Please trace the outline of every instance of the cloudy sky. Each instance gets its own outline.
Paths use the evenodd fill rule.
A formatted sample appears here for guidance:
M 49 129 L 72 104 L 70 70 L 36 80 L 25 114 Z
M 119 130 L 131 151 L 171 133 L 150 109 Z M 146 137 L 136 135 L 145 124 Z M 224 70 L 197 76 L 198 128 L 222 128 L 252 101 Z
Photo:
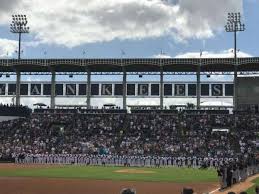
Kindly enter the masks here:
M 0 58 L 16 58 L 17 42 L 17 34 L 10 33 L 9 25 L 11 21 L 12 14 L 26 14 L 28 18 L 28 25 L 30 28 L 30 34 L 23 35 L 22 51 L 23 49 L 22 58 L 74 58 L 78 57 L 101 58 L 121 57 L 121 49 L 125 52 L 125 57 L 161 57 L 161 51 L 163 51 L 163 56 L 172 57 L 198 57 L 201 48 L 203 51 L 203 57 L 234 57 L 231 51 L 233 47 L 233 34 L 224 32 L 224 28 L 228 12 L 241 12 L 243 17 L 243 21 L 246 25 L 246 31 L 238 34 L 238 46 L 240 57 L 249 56 L 258 56 L 259 50 L 258 44 L 259 40 L 259 29 L 258 25 L 259 21 L 259 0 L 146 0 L 55 0 L 0 0 Z

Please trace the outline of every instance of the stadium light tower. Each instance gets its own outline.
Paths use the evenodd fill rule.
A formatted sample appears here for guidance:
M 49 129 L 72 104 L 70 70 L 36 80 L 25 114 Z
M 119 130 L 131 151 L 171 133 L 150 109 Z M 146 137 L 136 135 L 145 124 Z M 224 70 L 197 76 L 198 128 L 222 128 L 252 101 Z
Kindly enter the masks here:
M 25 33 L 29 33 L 29 27 L 27 27 L 27 23 L 28 23 L 26 15 L 12 15 L 12 23 L 10 25 L 10 31 L 13 33 L 15 33 L 19 35 L 19 40 L 18 55 L 18 59 L 22 58 L 21 57 L 21 34 Z
M 237 108 L 237 69 L 238 71 L 237 64 L 237 32 L 241 31 L 245 31 L 245 23 L 244 25 L 241 21 L 241 15 L 238 11 L 238 13 L 228 13 L 228 20 L 226 26 L 225 24 L 225 28 L 226 32 L 234 32 L 234 57 L 235 61 L 234 70 L 234 100 L 233 98 L 234 104 L 234 110 L 238 109 Z
M 29 27 L 27 27 L 27 23 L 28 23 L 26 15 L 12 15 L 12 22 L 10 25 L 10 31 L 19 35 L 19 39 L 18 56 L 18 60 L 22 59 L 21 58 L 21 34 L 25 33 L 29 33 Z M 16 69 L 16 105 L 19 106 L 20 104 L 20 89 L 21 77 L 21 73 L 19 69 Z

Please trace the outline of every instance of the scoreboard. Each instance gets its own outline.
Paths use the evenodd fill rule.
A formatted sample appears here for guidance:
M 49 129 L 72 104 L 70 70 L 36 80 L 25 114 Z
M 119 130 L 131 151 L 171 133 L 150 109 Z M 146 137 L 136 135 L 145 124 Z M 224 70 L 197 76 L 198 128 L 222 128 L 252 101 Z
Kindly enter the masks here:
M 176 97 L 197 97 L 197 87 L 196 82 L 190 82 L 186 83 L 182 82 L 164 82 L 164 88 L 163 93 L 164 97 L 172 98 Z M 160 86 L 159 82 L 127 82 L 126 93 L 128 97 L 160 97 Z M 201 96 L 208 97 L 233 97 L 233 82 L 217 82 L 213 83 L 205 82 L 201 82 Z M 119 97 L 123 95 L 123 86 L 121 82 L 92 82 L 90 90 L 91 92 L 91 96 L 102 97 Z M 81 97 L 87 95 L 87 86 L 86 82 L 56 82 L 55 89 L 55 93 L 57 97 L 68 96 Z M 51 82 L 22 82 L 20 88 L 20 92 L 21 96 L 51 96 Z M 0 82 L 0 96 L 11 96 L 15 95 L 16 91 L 16 86 L 15 82 Z M 242 95 L 248 95 L 247 85 L 244 83 L 240 90 Z M 255 88 L 254 95 L 255 97 L 257 90 L 259 94 L 259 88 Z

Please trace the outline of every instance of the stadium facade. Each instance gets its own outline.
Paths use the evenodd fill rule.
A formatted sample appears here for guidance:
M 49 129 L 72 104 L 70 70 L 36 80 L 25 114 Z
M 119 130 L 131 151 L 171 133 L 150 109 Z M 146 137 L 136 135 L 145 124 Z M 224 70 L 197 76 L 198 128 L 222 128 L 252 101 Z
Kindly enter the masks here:
M 1 91 L 3 96 L 7 95 L 15 95 L 17 105 L 20 105 L 20 97 L 30 95 L 35 96 L 36 89 L 39 95 L 50 96 L 51 102 L 51 108 L 55 108 L 55 98 L 58 96 L 76 96 L 81 94 L 86 97 L 87 103 L 87 107 L 90 108 L 92 96 L 122 96 L 123 102 L 123 109 L 126 109 L 127 105 L 126 98 L 131 95 L 137 97 L 154 96 L 158 96 L 160 100 L 160 107 L 162 110 L 165 96 L 176 97 L 185 97 L 192 96 L 197 98 L 197 107 L 200 108 L 200 99 L 202 95 L 217 97 L 224 96 L 233 96 L 234 103 L 237 99 L 235 93 L 237 84 L 229 83 L 213 83 L 207 84 L 201 83 L 201 75 L 215 74 L 228 75 L 233 75 L 236 69 L 239 74 L 256 74 L 259 70 L 259 58 L 239 58 L 235 59 L 231 58 L 169 59 L 159 58 L 161 59 L 151 59 L 147 58 L 139 59 L 127 59 L 122 58 L 118 59 L 24 59 L 20 60 L 12 59 L 4 59 L 0 60 L 0 66 L 2 74 L 16 74 L 16 83 L 1 83 Z M 160 79 L 159 83 L 127 83 L 127 75 L 139 75 L 144 73 L 151 75 L 160 75 Z M 168 83 L 164 81 L 164 75 L 196 75 L 197 79 L 196 83 Z M 122 83 L 91 83 L 91 75 L 123 75 Z M 56 79 L 56 75 L 65 75 L 67 74 L 86 75 L 85 84 L 81 83 L 57 83 Z M 21 83 L 21 75 L 33 75 L 51 75 L 51 79 L 49 83 Z

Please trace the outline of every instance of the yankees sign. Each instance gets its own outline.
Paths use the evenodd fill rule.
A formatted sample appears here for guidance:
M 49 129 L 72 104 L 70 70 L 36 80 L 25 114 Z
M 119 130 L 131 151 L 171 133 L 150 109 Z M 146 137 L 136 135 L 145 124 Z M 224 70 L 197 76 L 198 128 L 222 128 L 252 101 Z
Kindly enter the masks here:
M 132 82 L 128 82 L 126 86 L 126 95 L 129 97 L 159 97 L 161 91 L 159 83 L 151 82 L 144 82 L 138 83 Z M 183 97 L 193 97 L 197 96 L 197 85 L 195 82 L 185 83 L 179 83 L 165 82 L 163 88 L 163 94 L 165 98 L 170 97 L 174 97 L 178 98 Z M 123 95 L 123 84 L 120 82 L 112 82 L 102 83 L 94 82 L 90 84 L 90 95 L 98 97 L 114 97 Z M 233 97 L 233 83 L 229 82 L 223 83 L 210 83 L 201 83 L 200 94 L 205 97 Z M 55 94 L 57 97 L 68 96 L 86 96 L 88 91 L 87 84 L 82 82 L 76 83 L 77 82 L 67 83 L 57 82 L 55 85 Z M 26 83 L 22 82 L 20 86 L 20 92 L 21 96 L 50 96 L 52 88 L 50 82 L 46 82 L 42 83 L 38 82 Z M 16 86 L 15 82 L 5 83 L 0 81 L 0 96 L 12 96 L 16 94 Z

